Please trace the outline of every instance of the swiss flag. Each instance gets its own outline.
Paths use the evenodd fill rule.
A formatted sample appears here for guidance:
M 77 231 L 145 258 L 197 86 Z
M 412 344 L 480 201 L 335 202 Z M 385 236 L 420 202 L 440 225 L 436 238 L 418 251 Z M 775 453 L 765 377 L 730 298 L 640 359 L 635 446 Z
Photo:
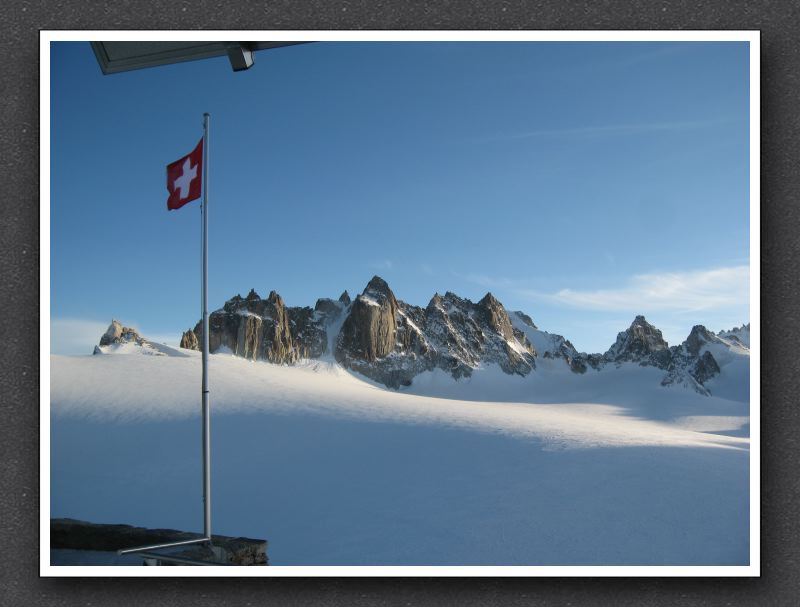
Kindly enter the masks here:
M 167 165 L 167 188 L 169 195 L 167 202 L 168 211 L 178 209 L 188 203 L 201 197 L 203 149 L 203 142 L 202 138 L 193 151 L 180 159 Z

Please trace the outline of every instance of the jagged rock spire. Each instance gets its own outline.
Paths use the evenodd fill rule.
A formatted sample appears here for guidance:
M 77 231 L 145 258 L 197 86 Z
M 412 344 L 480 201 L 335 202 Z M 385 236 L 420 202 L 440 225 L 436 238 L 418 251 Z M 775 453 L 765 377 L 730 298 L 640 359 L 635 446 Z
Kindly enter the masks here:
M 628 329 L 618 334 L 616 342 L 611 347 L 604 356 L 606 360 L 617 363 L 626 362 L 638 362 L 642 364 L 648 364 L 666 369 L 669 365 L 671 356 L 668 344 L 663 338 L 662 332 L 648 322 L 643 315 L 637 315 Z

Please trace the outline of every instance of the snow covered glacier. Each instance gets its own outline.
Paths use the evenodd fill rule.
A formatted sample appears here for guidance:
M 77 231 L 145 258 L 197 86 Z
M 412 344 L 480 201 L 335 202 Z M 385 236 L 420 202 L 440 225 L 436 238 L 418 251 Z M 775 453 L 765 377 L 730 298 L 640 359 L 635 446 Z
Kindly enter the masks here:
M 413 381 L 387 388 L 385 376 L 363 373 L 367 350 L 377 345 L 344 328 L 350 303 L 338 301 L 339 315 L 329 312 L 323 346 L 284 365 L 242 356 L 221 341 L 211 360 L 213 522 L 215 533 L 268 538 L 272 565 L 744 565 L 749 560 L 749 330 L 716 333 L 696 328 L 684 344 L 669 349 L 652 326 L 637 318 L 605 355 L 581 355 L 564 338 L 540 331 L 526 314 L 509 313 L 504 320 L 492 300 L 476 304 L 443 296 L 429 307 L 425 318 L 395 302 L 395 334 L 384 344 L 383 359 L 415 353 Z M 200 358 L 198 351 L 155 344 L 113 326 L 96 356 L 51 356 L 51 516 L 199 531 L 201 525 L 199 412 Z M 452 327 L 460 311 L 464 327 L 476 309 L 475 328 Z M 364 291 L 365 305 L 382 306 L 386 300 Z M 449 329 L 464 348 L 447 347 Z M 379 337 L 386 326 L 366 315 Z M 350 335 L 345 357 L 339 333 Z M 285 341 L 281 355 L 290 355 L 294 342 Z M 421 332 L 415 344 L 402 332 Z M 439 333 L 426 320 L 438 317 Z M 496 335 L 477 337 L 493 326 Z M 407 344 L 398 356 L 395 344 Z

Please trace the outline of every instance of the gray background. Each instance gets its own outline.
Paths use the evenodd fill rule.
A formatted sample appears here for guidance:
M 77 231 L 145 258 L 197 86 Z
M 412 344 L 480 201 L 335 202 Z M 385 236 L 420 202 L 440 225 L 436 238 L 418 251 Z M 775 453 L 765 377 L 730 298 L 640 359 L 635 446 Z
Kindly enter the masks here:
M 475 2 L 463 1 L 390 3 L 382 1 L 252 2 L 212 0 L 140 2 L 130 0 L 69 5 L 63 2 L 5 2 L 0 9 L 0 193 L 0 270 L 3 303 L 0 321 L 2 397 L 0 401 L 0 540 L 0 605 L 313 605 L 656 605 L 791 605 L 799 603 L 798 486 L 798 359 L 791 356 L 798 327 L 798 180 L 800 93 L 800 6 L 795 2 L 682 2 L 614 1 L 576 2 L 567 0 Z M 38 572 L 39 536 L 38 445 L 39 337 L 38 29 L 201 29 L 757 29 L 762 31 L 762 209 L 762 578 L 741 579 L 478 579 L 322 579 L 160 579 L 156 578 L 40 579 Z

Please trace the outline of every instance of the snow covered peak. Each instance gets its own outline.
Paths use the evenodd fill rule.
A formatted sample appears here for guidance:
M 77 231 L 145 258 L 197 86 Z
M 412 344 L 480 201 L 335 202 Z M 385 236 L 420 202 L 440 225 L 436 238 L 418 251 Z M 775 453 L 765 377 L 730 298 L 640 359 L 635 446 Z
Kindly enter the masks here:
M 710 343 L 722 344 L 722 340 L 713 333 L 709 331 L 702 325 L 695 325 L 692 329 L 684 344 L 689 354 L 693 356 L 698 356 L 704 346 Z
M 385 280 L 375 274 L 364 289 L 363 293 L 380 293 L 384 294 L 391 293 L 391 289 L 390 289 L 388 284 Z
M 525 325 L 534 329 L 539 329 L 535 324 L 530 316 L 521 311 L 514 311 L 513 314 L 517 316 Z
M 315 304 L 314 309 L 319 315 L 325 315 L 334 318 L 338 317 L 343 309 L 350 304 L 344 304 L 341 300 L 335 300 L 328 298 L 319 298 Z
M 432 309 L 441 309 L 443 300 L 441 295 L 437 291 L 431 299 L 428 304 L 427 309 L 431 310 Z
M 450 291 L 446 291 L 445 295 L 440 297 L 441 306 L 447 311 L 460 310 L 464 312 L 474 306 L 473 302 L 465 298 L 463 298 Z
M 175 349 L 159 344 L 155 344 L 144 338 L 133 328 L 123 326 L 119 321 L 112 319 L 110 326 L 100 339 L 99 345 L 95 346 L 93 355 L 114 354 L 139 354 L 161 356 L 168 356 L 181 355 Z
M 338 300 L 341 303 L 346 306 L 351 304 L 351 298 L 347 290 L 345 290 L 340 296 Z
M 616 341 L 604 355 L 606 360 L 617 363 L 626 362 L 637 362 L 645 365 L 649 364 L 665 369 L 669 363 L 669 345 L 664 339 L 661 331 L 646 321 L 644 316 L 638 315 L 627 330 L 619 333 Z
M 741 325 L 741 327 L 735 327 L 730 330 L 723 330 L 718 332 L 716 336 L 729 340 L 735 340 L 749 349 L 750 345 L 750 323 Z
M 724 332 L 715 334 L 702 325 L 695 325 L 686 340 L 680 345 L 670 349 L 671 359 L 667 374 L 662 381 L 662 385 L 681 385 L 692 388 L 704 395 L 728 391 L 728 397 L 741 400 L 748 394 L 747 372 L 749 368 L 749 349 L 734 336 L 721 336 Z

